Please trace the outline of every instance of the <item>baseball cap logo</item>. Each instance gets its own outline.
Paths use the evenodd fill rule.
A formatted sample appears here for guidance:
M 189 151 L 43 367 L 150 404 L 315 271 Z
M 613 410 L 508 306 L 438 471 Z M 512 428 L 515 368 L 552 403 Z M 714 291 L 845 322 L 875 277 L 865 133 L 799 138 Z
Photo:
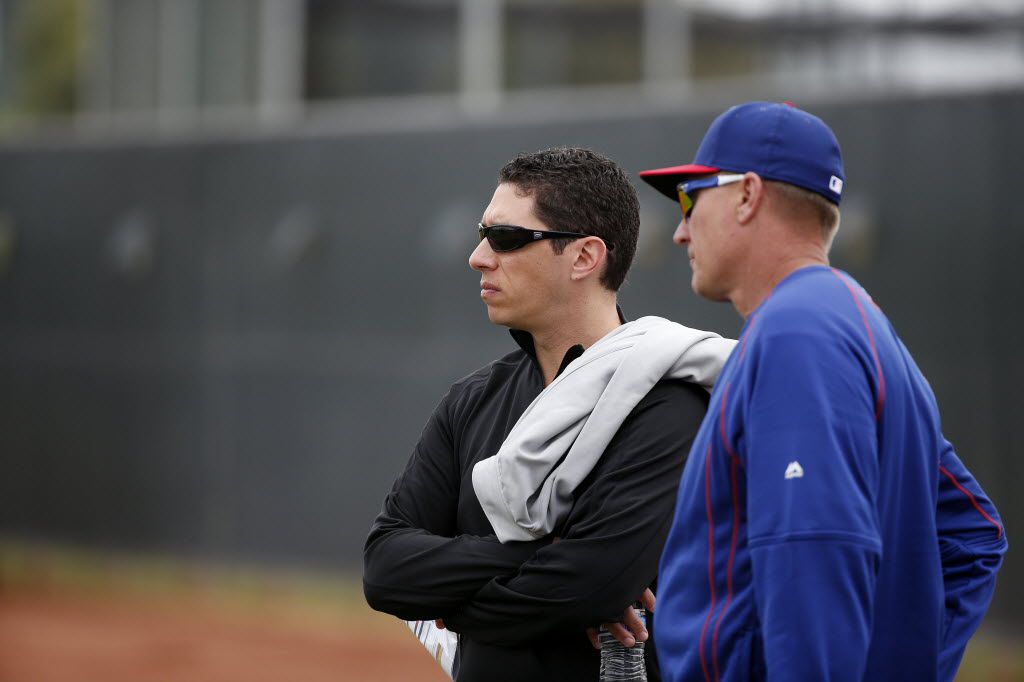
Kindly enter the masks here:
M 829 189 L 837 194 L 841 194 L 843 187 L 844 183 L 842 179 L 838 177 L 833 175 L 830 179 L 829 184 Z

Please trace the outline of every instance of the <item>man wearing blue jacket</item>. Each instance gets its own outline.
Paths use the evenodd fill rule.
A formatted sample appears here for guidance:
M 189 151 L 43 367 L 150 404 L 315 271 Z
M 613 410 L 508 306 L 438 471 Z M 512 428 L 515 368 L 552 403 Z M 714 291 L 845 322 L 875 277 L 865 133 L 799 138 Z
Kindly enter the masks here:
M 688 250 L 694 291 L 708 299 L 731 302 L 745 320 L 739 344 L 723 370 L 681 480 L 674 521 L 662 558 L 655 631 L 664 680 L 953 680 L 966 644 L 987 610 L 1007 543 L 996 509 L 942 435 L 935 396 L 884 314 L 849 274 L 830 267 L 827 254 L 839 222 L 839 206 L 845 179 L 838 141 L 823 121 L 789 105 L 755 102 L 731 108 L 713 122 L 691 164 L 642 172 L 642 179 L 681 204 L 684 216 L 673 239 Z

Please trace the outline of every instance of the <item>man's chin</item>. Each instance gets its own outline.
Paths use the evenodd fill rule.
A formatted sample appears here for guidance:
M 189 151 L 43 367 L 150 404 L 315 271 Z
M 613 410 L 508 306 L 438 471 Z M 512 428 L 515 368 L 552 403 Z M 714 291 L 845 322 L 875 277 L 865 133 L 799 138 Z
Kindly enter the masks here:
M 720 302 L 728 300 L 728 297 L 716 288 L 711 286 L 706 282 L 699 279 L 695 273 L 691 281 L 691 288 L 693 292 L 702 298 L 713 301 Z
M 512 329 L 516 329 L 526 331 L 530 331 L 531 327 L 529 322 L 521 317 L 513 314 L 509 310 L 496 309 L 488 306 L 488 317 L 490 322 L 494 324 Z
M 512 327 L 513 323 L 509 316 L 504 311 L 495 308 L 491 306 L 487 306 L 487 314 L 490 321 L 495 324 L 508 327 Z

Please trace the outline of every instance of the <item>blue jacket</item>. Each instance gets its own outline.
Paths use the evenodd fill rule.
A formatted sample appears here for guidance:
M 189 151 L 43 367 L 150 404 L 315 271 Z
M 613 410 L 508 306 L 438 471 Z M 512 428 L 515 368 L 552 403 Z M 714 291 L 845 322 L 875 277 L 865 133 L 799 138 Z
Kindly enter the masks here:
M 823 266 L 800 269 L 782 281 L 746 322 L 738 345 L 723 371 L 681 479 L 674 522 L 661 560 L 655 630 L 665 680 L 953 680 L 967 642 L 986 611 L 1007 543 L 997 511 L 943 437 L 934 394 L 886 318 L 848 274 Z

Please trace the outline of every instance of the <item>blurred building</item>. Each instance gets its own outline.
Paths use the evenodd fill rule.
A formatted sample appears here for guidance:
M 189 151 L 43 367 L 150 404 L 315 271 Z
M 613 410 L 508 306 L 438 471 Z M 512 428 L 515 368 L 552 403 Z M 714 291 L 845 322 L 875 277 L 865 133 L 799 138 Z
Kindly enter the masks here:
M 0 5 L 0 107 L 6 120 L 24 124 L 49 115 L 73 114 L 81 127 L 119 130 L 128 125 L 171 130 L 233 126 L 241 122 L 270 125 L 344 116 L 344 103 L 384 98 L 391 107 L 408 107 L 395 97 L 412 96 L 484 115 L 495 112 L 516 94 L 615 86 L 628 89 L 633 98 L 678 97 L 696 87 L 728 83 L 835 92 L 977 87 L 1024 83 L 1024 4 L 1019 0 L 990 0 L 970 3 L 956 0 L 738 0 L 728 3 L 707 0 L 233 0 L 1 0 Z

